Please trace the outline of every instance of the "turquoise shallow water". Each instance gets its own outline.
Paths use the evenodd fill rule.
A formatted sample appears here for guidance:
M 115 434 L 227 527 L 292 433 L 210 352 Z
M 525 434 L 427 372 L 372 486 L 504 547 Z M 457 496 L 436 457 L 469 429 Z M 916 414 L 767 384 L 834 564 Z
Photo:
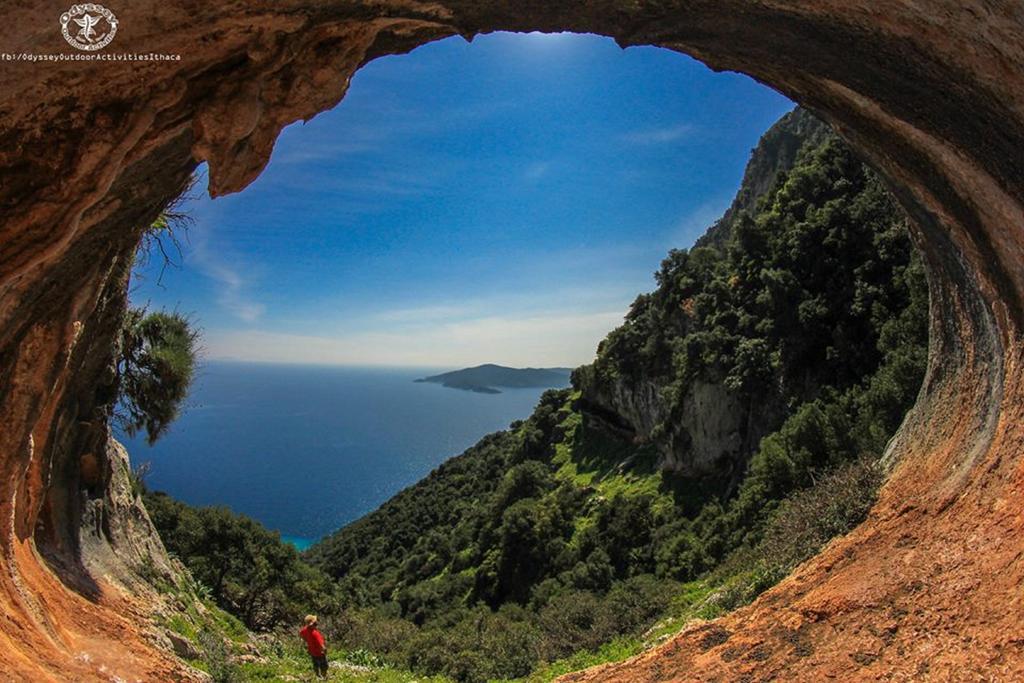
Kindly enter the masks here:
M 543 389 L 506 390 L 493 396 L 412 381 L 443 369 L 373 369 L 208 362 L 200 372 L 184 414 L 154 447 L 147 447 L 143 438 L 125 439 L 134 465 L 151 462 L 148 486 L 197 505 L 224 504 L 277 530 L 297 546 L 308 543 L 366 514 L 403 488 L 419 480 L 447 458 L 464 450 L 488 433 L 506 428 L 511 421 L 529 416 Z
M 307 549 L 316 542 L 317 539 L 285 535 L 281 535 L 283 541 L 292 545 L 301 552 Z

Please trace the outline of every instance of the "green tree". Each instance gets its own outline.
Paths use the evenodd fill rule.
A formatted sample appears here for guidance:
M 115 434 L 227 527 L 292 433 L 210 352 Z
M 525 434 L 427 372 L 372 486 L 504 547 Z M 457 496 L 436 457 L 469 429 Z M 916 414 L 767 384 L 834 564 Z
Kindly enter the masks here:
M 303 613 L 315 611 L 330 615 L 337 612 L 337 589 L 329 577 L 303 561 L 294 547 L 282 541 L 278 533 L 270 531 L 251 518 L 236 514 L 225 507 L 192 507 L 159 492 L 147 492 L 144 499 L 151 518 L 168 550 L 181 559 L 196 579 L 210 589 L 210 596 L 222 608 L 238 617 L 251 629 L 266 630 L 285 622 L 298 620 Z
M 118 366 L 119 384 L 119 399 L 115 407 L 115 417 L 124 431 L 131 436 L 144 429 L 150 445 L 159 439 L 178 416 L 182 405 L 187 396 L 196 369 L 199 335 L 187 318 L 179 313 L 161 311 L 149 313 L 142 309 L 130 308 L 126 314 L 121 333 L 121 354 Z

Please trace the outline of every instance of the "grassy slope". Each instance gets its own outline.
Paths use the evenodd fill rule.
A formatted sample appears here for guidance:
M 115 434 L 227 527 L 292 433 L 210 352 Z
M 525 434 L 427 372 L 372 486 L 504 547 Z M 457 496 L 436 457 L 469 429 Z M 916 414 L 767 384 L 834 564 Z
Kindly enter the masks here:
M 602 429 L 589 424 L 595 419 L 570 407 L 579 397 L 579 392 L 573 392 L 562 411 L 566 415 L 560 426 L 565 434 L 564 440 L 556 444 L 556 453 L 552 460 L 558 478 L 593 490 L 595 496 L 608 500 L 618 496 L 651 496 L 654 500 L 653 509 L 670 512 L 676 502 L 656 464 L 657 454 L 651 445 L 626 446 Z M 751 581 L 750 568 L 733 565 L 704 578 L 683 584 L 663 617 L 640 637 L 618 637 L 593 651 L 580 651 L 569 657 L 540 665 L 531 675 L 515 680 L 519 683 L 547 683 L 562 675 L 606 663 L 624 660 L 661 643 L 695 620 L 713 619 L 733 608 L 736 597 L 729 595 L 730 590 L 746 586 Z M 594 521 L 590 515 L 577 518 L 577 533 Z
M 184 637 L 195 645 L 199 656 L 185 659 L 192 667 L 211 675 L 214 683 L 240 683 L 244 681 L 301 681 L 312 680 L 310 660 L 298 636 L 285 631 L 257 636 L 248 630 L 242 622 L 204 596 L 205 589 L 197 584 L 176 586 L 163 582 L 156 586 L 166 596 L 168 608 L 160 611 L 154 620 L 159 627 Z M 370 653 L 329 648 L 328 658 L 330 663 L 328 680 L 344 683 L 450 683 L 448 679 L 439 676 L 427 677 L 388 666 Z
M 211 635 L 227 644 L 224 653 L 229 661 L 250 652 L 250 643 L 257 643 L 259 660 L 231 664 L 216 652 L 204 651 L 201 657 L 188 661 L 196 668 L 213 674 L 216 680 L 247 681 L 311 680 L 309 659 L 297 637 L 285 631 L 255 639 L 240 621 L 208 600 L 196 597 L 193 589 L 176 595 L 178 603 L 187 605 L 183 611 L 159 618 L 160 625 L 197 643 L 204 642 L 203 634 Z M 662 476 L 654 469 L 654 455 L 648 445 L 623 451 L 623 443 L 586 424 L 587 417 L 568 406 L 579 396 L 573 394 L 562 411 L 565 416 L 560 425 L 565 431 L 565 439 L 557 444 L 553 460 L 558 478 L 593 490 L 593 495 L 607 499 L 620 495 L 650 495 L 656 497 L 658 505 L 672 507 L 672 495 L 662 487 Z M 603 663 L 625 659 L 661 642 L 695 618 L 712 618 L 726 610 L 715 599 L 724 580 L 720 577 L 685 584 L 666 615 L 642 637 L 621 637 L 605 644 L 595 651 L 582 651 L 564 659 L 541 665 L 533 674 L 518 680 L 522 683 L 539 683 L 553 680 L 563 674 Z M 350 651 L 331 649 L 329 659 L 332 663 L 329 680 L 350 683 L 446 683 L 450 680 L 442 676 L 424 676 L 388 666 L 376 656 L 363 650 Z M 590 517 L 584 515 L 577 520 L 579 529 L 592 522 Z M 171 593 L 178 589 L 164 587 Z

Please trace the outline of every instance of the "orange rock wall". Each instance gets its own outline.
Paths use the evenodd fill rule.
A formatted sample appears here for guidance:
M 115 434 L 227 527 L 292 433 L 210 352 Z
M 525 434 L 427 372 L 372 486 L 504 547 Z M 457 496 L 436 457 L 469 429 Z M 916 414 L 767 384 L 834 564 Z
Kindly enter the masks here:
M 685 52 L 718 69 L 739 70 L 775 87 L 828 120 L 883 174 L 916 222 L 915 233 L 928 264 L 933 293 L 930 368 L 922 393 L 887 455 L 893 473 L 870 520 L 752 605 L 722 620 L 690 630 L 654 653 L 575 678 L 593 680 L 806 680 L 875 678 L 953 680 L 1024 680 L 1024 634 L 1019 624 L 1024 548 L 1022 515 L 1024 262 L 1024 8 L 1012 0 L 444 0 L 252 0 L 109 0 L 120 26 L 107 52 L 181 53 L 177 62 L 0 62 L 0 565 L 0 668 L 14 680 L 168 680 L 187 674 L 137 636 L 131 597 L 85 567 L 77 531 L 83 500 L 79 462 L 102 445 L 102 405 L 109 389 L 109 347 L 123 301 L 123 278 L 138 232 L 180 188 L 197 162 L 208 162 L 214 195 L 241 190 L 263 170 L 281 127 L 336 105 L 356 69 L 370 59 L 407 50 L 440 37 L 497 30 L 571 30 L 612 36 L 623 45 L 650 44 Z M 28 0 L 3 7 L 0 54 L 67 52 L 52 4 Z

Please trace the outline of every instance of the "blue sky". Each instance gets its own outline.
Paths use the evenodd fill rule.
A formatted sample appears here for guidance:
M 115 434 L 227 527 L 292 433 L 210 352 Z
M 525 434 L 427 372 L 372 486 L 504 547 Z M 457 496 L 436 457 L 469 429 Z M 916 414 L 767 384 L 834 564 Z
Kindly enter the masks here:
M 669 248 L 689 246 L 728 205 L 759 135 L 794 105 L 782 96 L 738 74 L 716 74 L 686 56 L 654 48 L 619 49 L 611 40 L 582 35 L 491 34 L 469 43 L 455 37 L 370 63 L 354 77 L 347 97 L 333 110 L 284 130 L 264 174 L 242 193 L 214 200 L 205 197 L 205 176 L 186 208 L 194 217 L 180 268 L 167 269 L 160 279 L 158 258 L 133 283 L 133 303 L 189 312 L 202 328 L 206 358 L 361 365 L 460 366 L 489 362 L 523 366 L 575 365 L 590 361 L 599 340 L 616 325 L 636 294 L 653 288 L 652 274 Z

